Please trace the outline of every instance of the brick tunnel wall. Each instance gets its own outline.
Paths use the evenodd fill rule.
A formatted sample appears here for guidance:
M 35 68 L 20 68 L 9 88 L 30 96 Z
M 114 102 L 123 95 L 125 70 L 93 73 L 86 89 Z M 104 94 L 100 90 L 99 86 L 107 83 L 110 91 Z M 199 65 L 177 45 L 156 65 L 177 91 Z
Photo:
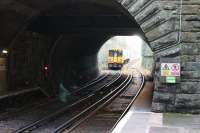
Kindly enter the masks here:
M 156 62 L 155 73 L 155 86 L 153 96 L 152 111 L 159 112 L 179 112 L 196 113 L 200 113 L 200 47 L 200 31 L 200 19 L 199 15 L 200 9 L 200 0 L 183 0 L 182 13 L 182 25 L 180 28 L 180 18 L 181 0 L 127 0 L 121 1 L 119 0 L 122 4 L 127 9 L 140 25 L 149 41 L 150 46 L 154 52 L 154 57 Z M 176 61 L 181 63 L 181 78 L 179 83 L 175 84 L 165 84 L 161 83 L 160 68 L 161 61 L 166 62 L 172 62 Z M 179 44 L 179 35 L 182 36 Z M 179 34 L 180 29 L 182 29 L 181 34 Z

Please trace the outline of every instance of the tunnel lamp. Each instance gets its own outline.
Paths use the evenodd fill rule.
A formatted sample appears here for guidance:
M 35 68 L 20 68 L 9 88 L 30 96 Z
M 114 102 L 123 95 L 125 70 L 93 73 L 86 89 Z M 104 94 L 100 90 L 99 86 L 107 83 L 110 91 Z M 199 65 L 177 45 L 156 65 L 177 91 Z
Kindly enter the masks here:
M 4 54 L 8 54 L 8 51 L 4 49 L 5 50 L 2 50 L 3 55 Z

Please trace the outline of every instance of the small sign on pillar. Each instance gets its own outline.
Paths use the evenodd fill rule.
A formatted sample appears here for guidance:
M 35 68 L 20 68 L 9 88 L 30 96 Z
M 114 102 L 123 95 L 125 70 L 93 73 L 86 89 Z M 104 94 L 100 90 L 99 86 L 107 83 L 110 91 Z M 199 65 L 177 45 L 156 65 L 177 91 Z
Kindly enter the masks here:
M 180 63 L 161 63 L 161 75 L 162 79 L 163 79 L 165 80 L 161 80 L 165 83 L 169 83 L 174 84 L 172 83 L 177 83 L 178 79 L 180 79 Z
M 166 77 L 166 83 L 176 83 L 176 77 Z

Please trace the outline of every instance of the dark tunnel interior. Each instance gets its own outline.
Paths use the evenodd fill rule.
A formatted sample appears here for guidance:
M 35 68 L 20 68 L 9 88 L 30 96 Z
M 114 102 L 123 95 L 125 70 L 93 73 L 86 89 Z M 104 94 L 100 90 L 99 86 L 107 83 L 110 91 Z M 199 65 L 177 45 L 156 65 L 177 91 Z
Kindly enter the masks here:
M 97 55 L 98 51 L 101 46 L 109 37 L 105 35 L 92 35 L 88 34 L 88 35 L 75 34 L 73 35 L 63 35 L 62 38 L 58 44 L 53 50 L 50 59 L 51 60 L 49 65 L 51 66 L 51 70 L 55 79 L 58 84 L 62 83 L 65 86 L 69 86 L 80 85 L 89 80 L 96 77 L 99 73 L 98 71 L 97 60 Z
M 70 0 L 66 1 L 58 0 L 54 2 L 46 3 L 47 7 L 42 8 L 43 3 L 40 4 L 32 2 L 30 7 L 36 7 L 41 10 L 34 15 L 29 17 L 28 22 L 24 23 L 25 30 L 23 31 L 24 35 L 27 31 L 32 33 L 31 36 L 38 33 L 42 36 L 47 34 L 49 40 L 48 44 L 52 46 L 47 50 L 46 48 L 43 52 L 46 51 L 46 62 L 49 66 L 50 76 L 48 79 L 58 88 L 61 86 L 71 91 L 69 86 L 80 85 L 98 76 L 99 72 L 97 64 L 97 55 L 100 48 L 108 39 L 112 37 L 117 35 L 124 36 L 138 34 L 144 38 L 144 35 L 140 27 L 132 16 L 126 11 L 122 5 L 118 3 L 114 0 L 103 0 L 99 1 L 91 0 L 75 0 L 77 1 Z M 14 37 L 15 44 L 23 42 L 17 41 L 17 37 Z M 13 60 L 14 56 L 10 56 L 9 60 Z M 16 69 L 12 69 L 9 73 L 15 73 L 11 71 Z M 39 60 L 40 56 L 38 58 L 34 60 Z M 42 51 L 41 49 L 37 51 Z

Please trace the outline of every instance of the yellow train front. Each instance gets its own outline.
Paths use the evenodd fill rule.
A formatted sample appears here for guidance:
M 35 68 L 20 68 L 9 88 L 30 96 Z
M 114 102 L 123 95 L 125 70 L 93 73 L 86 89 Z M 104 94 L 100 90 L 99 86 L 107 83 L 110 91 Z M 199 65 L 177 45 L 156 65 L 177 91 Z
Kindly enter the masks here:
M 122 68 L 124 63 L 123 54 L 123 50 L 121 49 L 111 49 L 109 50 L 108 61 L 108 69 L 121 69 Z

